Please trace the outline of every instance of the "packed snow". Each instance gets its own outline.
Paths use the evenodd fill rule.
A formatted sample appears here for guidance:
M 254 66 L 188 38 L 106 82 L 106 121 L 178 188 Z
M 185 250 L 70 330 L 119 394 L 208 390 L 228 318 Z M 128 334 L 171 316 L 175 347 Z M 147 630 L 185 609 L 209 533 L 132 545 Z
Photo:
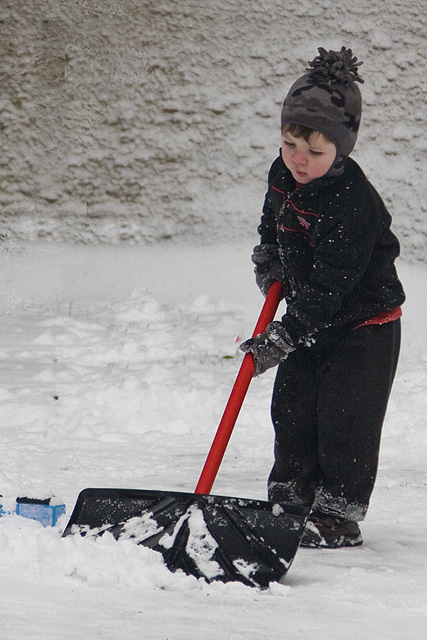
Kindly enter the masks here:
M 360 548 L 333 550 L 300 549 L 283 584 L 274 583 L 264 591 L 234 583 L 207 582 L 167 570 L 160 555 L 128 539 L 117 542 L 108 534 L 98 538 L 60 537 L 80 491 L 88 486 L 193 491 L 241 362 L 238 343 L 251 334 L 263 300 L 253 281 L 250 253 L 254 239 L 201 247 L 169 242 L 150 247 L 108 246 L 73 246 L 36 243 L 4 245 L 0 257 L 0 402 L 1 446 L 0 487 L 4 509 L 12 511 L 17 495 L 64 501 L 67 512 L 55 527 L 44 527 L 38 522 L 12 514 L 0 517 L 0 588 L 2 596 L 1 637 L 5 640 L 109 639 L 186 640 L 289 638 L 404 640 L 423 638 L 427 621 L 425 530 L 427 433 L 425 427 L 427 408 L 426 265 L 399 263 L 398 267 L 408 295 L 403 318 L 404 337 L 400 364 L 384 428 L 379 474 L 367 519 L 362 525 L 365 542 Z M 212 492 L 221 495 L 266 499 L 266 480 L 272 461 L 272 429 L 268 412 L 274 372 L 269 371 L 251 385 Z

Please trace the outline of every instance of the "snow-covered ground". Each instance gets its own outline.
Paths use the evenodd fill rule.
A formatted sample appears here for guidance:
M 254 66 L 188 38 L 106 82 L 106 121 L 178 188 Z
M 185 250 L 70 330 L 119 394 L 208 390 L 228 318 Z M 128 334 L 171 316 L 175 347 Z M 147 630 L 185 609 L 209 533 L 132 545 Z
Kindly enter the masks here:
M 423 638 L 427 621 L 426 491 L 427 407 L 426 265 L 398 264 L 408 295 L 403 317 L 404 339 L 401 360 L 385 426 L 379 475 L 370 510 L 363 526 L 365 543 L 361 548 L 327 551 L 300 549 L 283 585 L 275 584 L 263 592 L 234 583 L 209 585 L 192 577 L 169 573 L 158 555 L 129 541 L 115 542 L 110 536 L 93 540 L 60 536 L 80 490 L 92 486 L 193 491 L 240 364 L 237 343 L 250 334 L 263 301 L 253 281 L 249 256 L 253 243 L 246 241 L 201 247 L 169 243 L 148 247 L 110 246 L 69 246 L 37 243 L 9 246 L 0 255 L 0 411 L 1 441 L 0 489 L 5 507 L 13 507 L 15 496 L 45 497 L 52 494 L 66 502 L 67 512 L 56 528 L 43 528 L 39 523 L 8 514 L 0 519 L 0 550 L 1 636 L 3 640 L 112 639 L 196 640 L 289 638 L 404 640 Z M 217 494 L 265 499 L 265 481 L 272 461 L 272 430 L 268 414 L 273 371 L 253 381 L 212 492 Z

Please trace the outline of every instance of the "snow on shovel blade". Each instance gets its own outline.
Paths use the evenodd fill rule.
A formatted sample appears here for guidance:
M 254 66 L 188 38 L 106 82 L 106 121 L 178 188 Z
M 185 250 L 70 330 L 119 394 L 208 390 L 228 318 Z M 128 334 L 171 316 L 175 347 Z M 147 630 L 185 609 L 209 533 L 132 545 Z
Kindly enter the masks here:
M 170 571 L 182 570 L 187 574 L 204 578 L 209 582 L 213 580 L 228 581 L 239 581 L 249 586 L 267 587 L 270 582 L 279 581 L 284 577 L 294 558 L 300 543 L 308 510 L 293 506 L 275 504 L 263 501 L 202 494 L 125 489 L 89 489 L 82 490 L 63 536 L 75 534 L 98 536 L 108 531 L 118 540 L 129 539 L 161 553 Z

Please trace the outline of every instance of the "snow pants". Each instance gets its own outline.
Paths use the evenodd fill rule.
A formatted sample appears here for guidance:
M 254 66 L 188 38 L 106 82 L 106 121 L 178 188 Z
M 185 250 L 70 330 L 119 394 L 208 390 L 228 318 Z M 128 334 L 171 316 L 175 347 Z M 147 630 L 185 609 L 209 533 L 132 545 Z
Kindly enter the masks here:
M 328 329 L 318 333 L 315 342 L 311 347 L 300 346 L 279 365 L 274 387 L 271 411 L 275 432 L 275 462 L 268 481 L 269 501 L 309 506 L 313 509 L 350 520 L 363 520 L 367 511 L 377 472 L 382 427 L 397 365 L 400 346 L 400 319 L 381 325 L 365 325 L 358 328 Z

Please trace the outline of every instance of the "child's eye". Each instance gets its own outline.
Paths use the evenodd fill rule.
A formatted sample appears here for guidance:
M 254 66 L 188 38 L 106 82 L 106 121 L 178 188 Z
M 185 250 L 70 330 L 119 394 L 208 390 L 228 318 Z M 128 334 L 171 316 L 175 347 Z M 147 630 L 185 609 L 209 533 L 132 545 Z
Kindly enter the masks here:
M 310 154 L 314 156 L 321 156 L 322 154 L 322 152 L 318 151 L 310 150 Z
M 295 144 L 288 141 L 287 140 L 283 140 L 283 144 L 288 147 L 291 148 L 295 147 Z

